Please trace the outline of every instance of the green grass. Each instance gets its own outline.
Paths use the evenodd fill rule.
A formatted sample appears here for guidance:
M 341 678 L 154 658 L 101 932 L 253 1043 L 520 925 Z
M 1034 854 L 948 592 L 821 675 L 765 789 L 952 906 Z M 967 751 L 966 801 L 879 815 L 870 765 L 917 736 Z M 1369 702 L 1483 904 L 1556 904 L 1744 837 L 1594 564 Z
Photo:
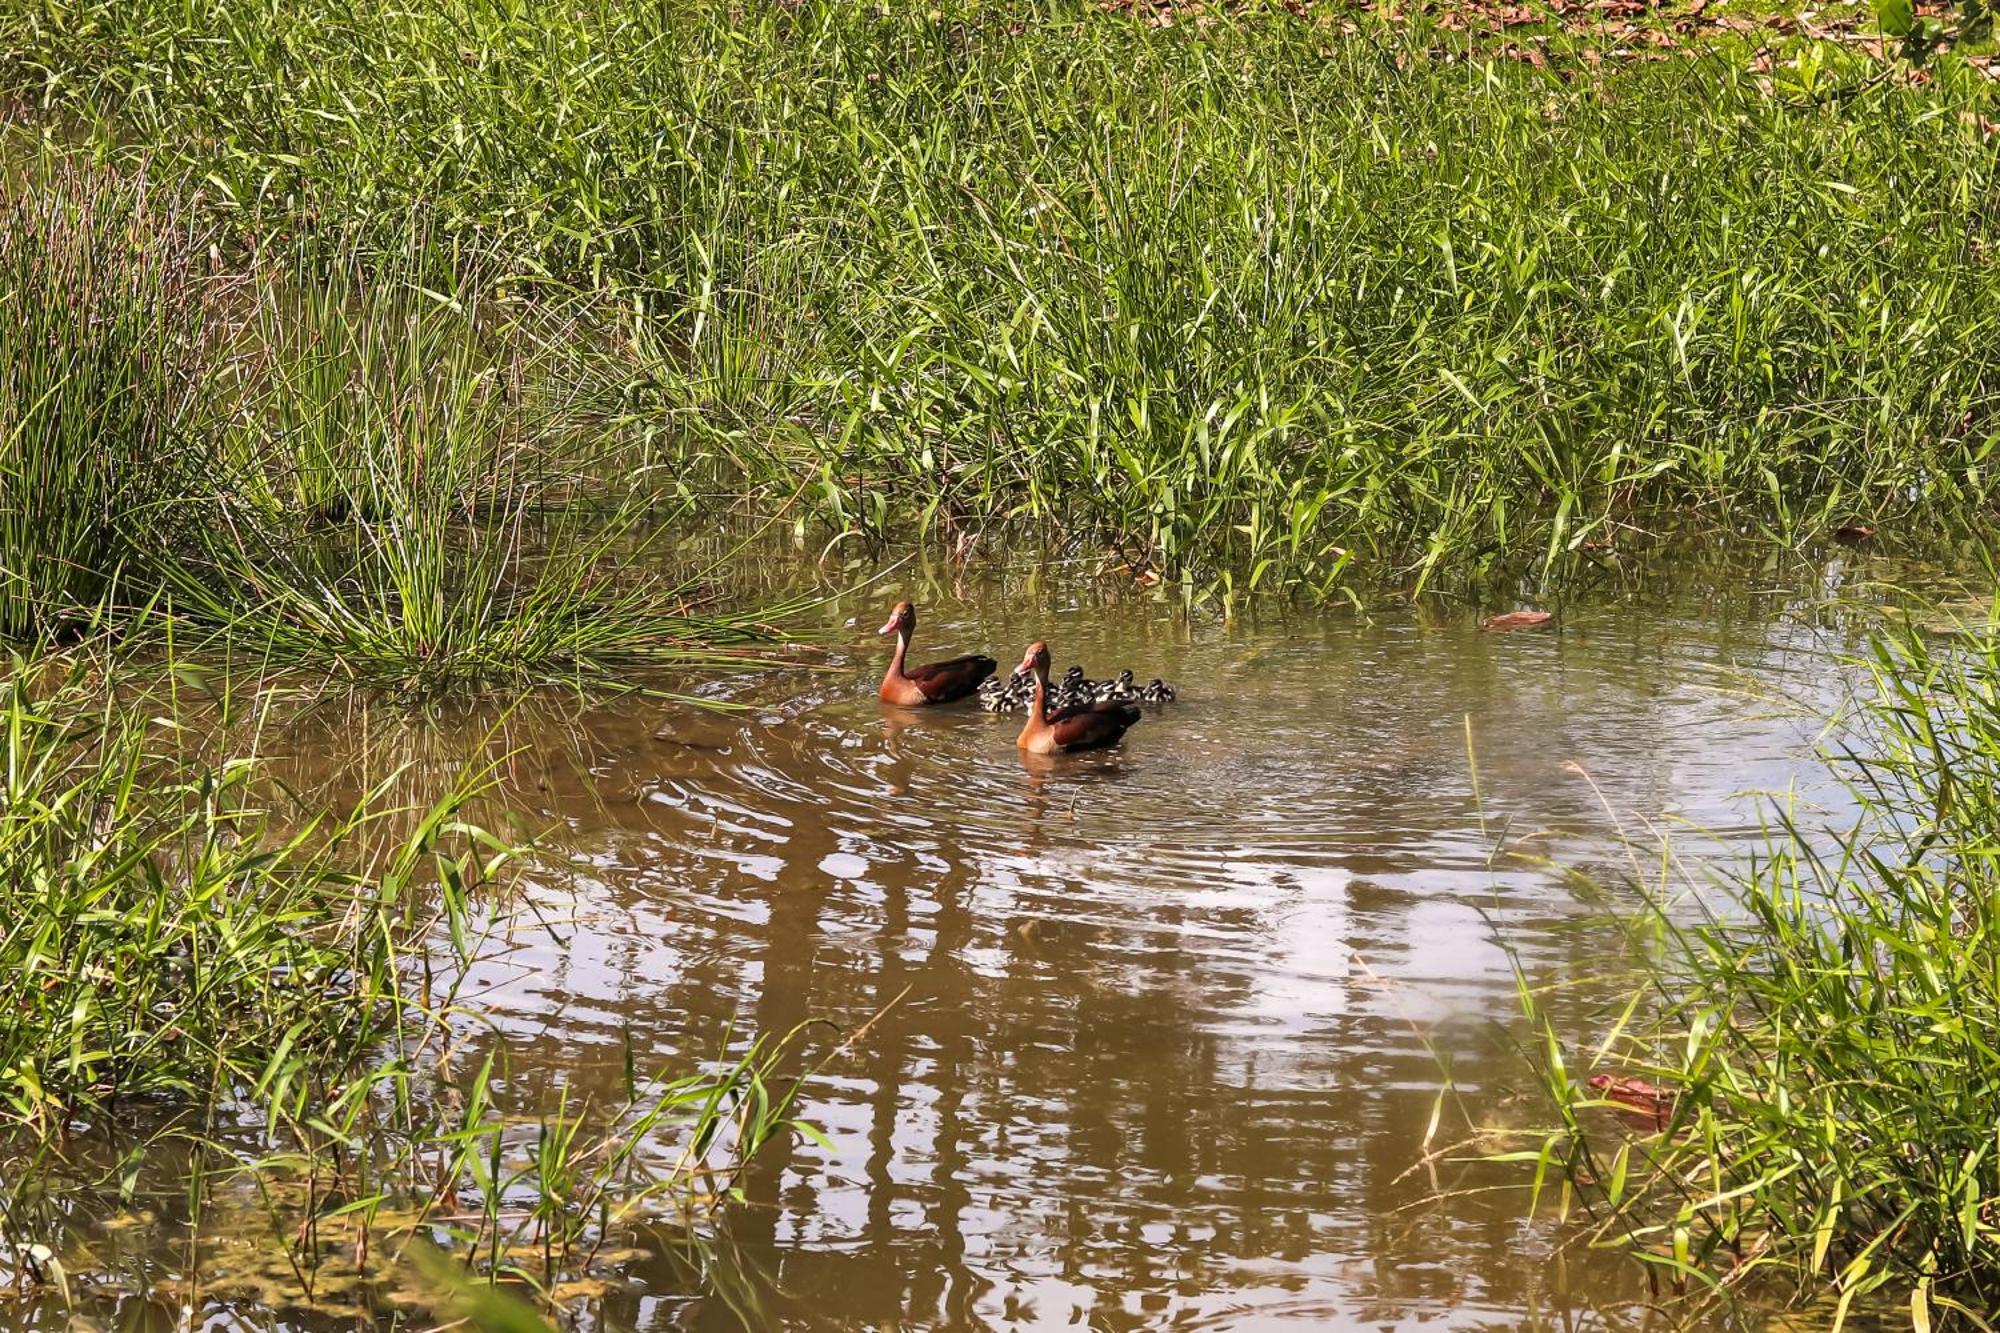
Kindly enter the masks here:
M 256 304 L 229 367 L 241 383 L 233 420 L 219 440 L 224 487 L 211 501 L 224 515 L 158 565 L 175 609 L 288 663 L 316 665 L 360 683 L 424 696 L 465 688 L 556 682 L 609 683 L 657 667 L 722 669 L 751 662 L 779 608 L 713 609 L 696 571 L 673 568 L 655 549 L 685 508 L 622 470 L 621 435 L 575 404 L 576 344 L 595 336 L 559 308 L 501 300 L 476 269 L 458 275 L 448 295 L 422 285 L 415 271 L 384 265 L 365 275 L 350 262 L 312 266 L 297 261 L 260 271 L 251 288 Z
M 173 154 L 245 237 L 333 236 L 403 260 L 413 213 L 433 238 L 416 261 L 441 276 L 490 253 L 515 276 L 604 293 L 631 326 L 595 372 L 654 462 L 865 532 L 957 529 L 1018 518 L 1112 546 L 1221 592 L 1286 584 L 1324 596 L 1364 571 L 1425 582 L 1568 553 L 1632 523 L 1690 522 L 1799 541 L 1850 517 L 1910 528 L 1979 522 L 1990 505 L 2000 295 L 1990 80 L 1947 58 L 1920 87 L 1835 44 L 1791 41 L 1766 73 L 1742 43 L 1656 62 L 1585 62 L 1589 39 L 1554 38 L 1541 71 L 1426 25 L 1354 33 L 1260 13 L 1238 24 L 1162 31 L 1060 5 L 758 8 L 466 0 L 299 11 L 243 0 L 202 8 L 124 1 L 20 10 L 0 21 L 0 81 L 68 132 Z
M 1772 845 L 1711 916 L 1660 895 L 1638 922 L 1649 983 L 1594 1051 L 1569 1050 L 1546 1024 L 1542 1069 L 1562 1122 L 1536 1154 L 1538 1183 L 1561 1174 L 1591 1243 L 1631 1249 L 1685 1292 L 1830 1291 L 1837 1314 L 1889 1304 L 1940 1326 L 1977 1327 L 2000 1291 L 2000 925 L 2000 693 L 2000 643 L 1989 624 L 1978 639 L 1939 646 L 1914 633 L 1881 642 L 1872 661 L 1876 698 L 1845 762 L 1863 813 L 1855 827 L 1826 833 L 1783 818 Z M 1615 1117 L 1585 1076 L 1598 1070 L 1642 1077 L 1674 1094 L 1672 1121 L 1660 1126 Z
M 248 1093 L 303 1117 L 314 1090 L 343 1077 L 399 1029 L 402 953 L 438 913 L 464 913 L 466 890 L 492 855 L 478 851 L 484 837 L 453 822 L 460 792 L 415 818 L 405 839 L 381 838 L 373 802 L 345 815 L 274 820 L 251 760 L 188 761 L 186 751 L 200 748 L 175 722 L 133 710 L 87 668 L 29 667 L 17 661 L 0 682 L 4 794 L 0 807 L 0 1125 L 50 1131 L 123 1100 L 162 1097 L 209 1101 Z
M 0 640 L 67 636 L 94 626 L 123 568 L 129 525 L 158 493 L 175 485 L 201 424 L 203 359 L 208 308 L 194 223 L 172 215 L 172 192 L 155 190 L 143 177 L 122 177 L 60 161 L 46 170 L 23 174 L 0 191 Z

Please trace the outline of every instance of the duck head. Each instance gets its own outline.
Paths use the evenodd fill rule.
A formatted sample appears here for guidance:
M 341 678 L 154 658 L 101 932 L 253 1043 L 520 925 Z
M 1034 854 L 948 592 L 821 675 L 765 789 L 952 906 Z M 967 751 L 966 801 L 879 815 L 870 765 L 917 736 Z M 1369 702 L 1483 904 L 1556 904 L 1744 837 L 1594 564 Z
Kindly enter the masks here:
M 916 625 L 916 613 L 913 604 L 907 600 L 902 600 L 895 605 L 888 619 L 877 633 L 881 635 L 887 635 L 893 632 L 902 637 L 906 637 L 913 633 Z

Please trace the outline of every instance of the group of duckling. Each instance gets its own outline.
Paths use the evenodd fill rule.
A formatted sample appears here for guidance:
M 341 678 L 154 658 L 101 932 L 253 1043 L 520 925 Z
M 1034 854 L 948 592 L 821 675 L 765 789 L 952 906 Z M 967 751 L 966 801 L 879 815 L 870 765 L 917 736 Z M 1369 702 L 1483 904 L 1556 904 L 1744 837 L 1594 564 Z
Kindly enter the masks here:
M 1177 696 L 1173 688 L 1157 676 L 1143 686 L 1136 683 L 1132 670 L 1122 670 L 1115 678 L 1095 681 L 1086 677 L 1083 666 L 1071 666 L 1059 680 L 1051 683 L 1049 705 L 1057 710 L 1099 702 L 1155 704 L 1173 702 Z M 991 713 L 1026 712 L 1032 704 L 1035 681 L 1032 672 L 1017 669 L 1004 683 L 995 676 L 982 681 L 977 690 L 977 703 L 982 710 Z
M 1070 668 L 1056 685 L 1050 682 L 1050 654 L 1045 642 L 1030 644 L 1019 666 L 1004 684 L 995 678 L 997 662 L 989 656 L 972 654 L 912 668 L 905 662 L 917 619 L 913 604 L 900 601 L 879 633 L 897 635 L 897 646 L 877 693 L 885 703 L 901 706 L 937 705 L 975 696 L 981 708 L 993 713 L 1025 711 L 1029 717 L 1016 743 L 1025 751 L 1042 754 L 1104 747 L 1116 743 L 1141 716 L 1140 704 L 1172 702 L 1176 692 L 1159 677 L 1140 687 L 1129 669 L 1112 679 L 1092 681 L 1080 666 Z

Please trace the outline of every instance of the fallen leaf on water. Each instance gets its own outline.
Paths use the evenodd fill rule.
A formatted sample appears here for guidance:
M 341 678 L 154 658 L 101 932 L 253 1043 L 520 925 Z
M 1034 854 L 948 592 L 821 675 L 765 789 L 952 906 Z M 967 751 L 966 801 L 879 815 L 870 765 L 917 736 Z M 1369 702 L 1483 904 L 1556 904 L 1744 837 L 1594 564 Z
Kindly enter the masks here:
M 1480 629 L 1489 632 L 1501 632 L 1537 628 L 1553 620 L 1553 613 L 1542 611 L 1518 611 L 1489 616 L 1480 622 Z
M 1675 1094 L 1638 1077 L 1597 1074 L 1588 1079 L 1587 1086 L 1600 1097 L 1631 1111 L 1642 1113 L 1657 1128 L 1663 1128 L 1671 1118 L 1675 1102 Z

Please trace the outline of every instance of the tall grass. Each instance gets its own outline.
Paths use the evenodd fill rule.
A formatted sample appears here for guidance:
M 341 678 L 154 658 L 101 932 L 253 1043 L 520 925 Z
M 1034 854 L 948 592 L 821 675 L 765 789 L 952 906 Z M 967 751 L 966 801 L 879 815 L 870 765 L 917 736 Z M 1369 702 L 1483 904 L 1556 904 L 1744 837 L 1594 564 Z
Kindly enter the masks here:
M 0 638 L 19 640 L 101 626 L 141 640 L 167 620 L 197 638 L 252 648 L 276 665 L 312 667 L 344 679 L 414 694 L 559 680 L 601 685 L 643 668 L 742 666 L 774 610 L 716 611 L 695 571 L 667 568 L 654 546 L 676 512 L 616 448 L 622 433 L 578 397 L 579 349 L 598 336 L 552 303 L 503 299 L 474 259 L 439 290 L 415 264 L 359 267 L 346 252 L 228 257 L 190 229 L 201 211 L 185 190 L 105 173 L 55 153 L 39 157 L 5 195 L 8 225 L 0 242 L 0 388 Z
M 61 163 L 19 174 L 0 194 L 0 640 L 63 635 L 100 622 L 103 600 L 124 567 L 129 522 L 165 522 L 156 500 L 201 471 L 189 455 L 199 453 L 209 301 L 198 227 L 192 212 L 174 209 L 143 176 L 125 176 Z
M 1769 853 L 1747 872 L 1718 915 L 1690 920 L 1685 904 L 1658 901 L 1645 921 L 1651 982 L 1593 1052 L 1568 1050 L 1546 1026 L 1542 1068 L 1563 1122 L 1534 1158 L 1565 1177 L 1594 1243 L 1627 1247 L 1693 1293 L 1774 1283 L 1835 1293 L 1836 1324 L 1858 1301 L 1907 1307 L 1920 1328 L 1958 1316 L 1978 1328 L 2000 1292 L 2000 922 L 2000 692 L 2000 642 L 1989 631 L 1973 643 L 1940 647 L 1916 635 L 1882 641 L 1872 661 L 1877 696 L 1848 762 L 1862 817 L 1835 837 L 1784 818 Z M 1666 1114 L 1618 1117 L 1616 1091 L 1585 1078 L 1592 1071 L 1647 1080 L 1672 1098 Z
M 501 300 L 477 267 L 459 274 L 449 295 L 424 287 L 414 267 L 388 264 L 364 272 L 347 256 L 332 264 L 297 261 L 252 284 L 256 305 L 231 362 L 239 403 L 222 445 L 226 522 L 211 523 L 159 570 L 176 608 L 264 646 L 278 662 L 316 664 L 360 682 L 428 695 L 459 687 L 558 680 L 607 681 L 640 668 L 741 666 L 767 634 L 772 609 L 712 610 L 697 577 L 657 558 L 656 543 L 683 509 L 658 503 L 657 488 L 631 476 L 616 447 L 617 431 L 587 414 L 572 392 L 578 345 L 595 334 L 557 307 Z
M 1735 47 L 1657 62 L 1592 64 L 1558 40 L 1547 71 L 1486 55 L 1423 22 L 1351 33 L 1277 17 L 1163 32 L 1058 4 L 918 7 L 559 4 L 544 0 L 358 5 L 264 21 L 260 0 L 99 2 L 0 19 L 1 83 L 100 134 L 172 150 L 207 174 L 247 235 L 357 226 L 392 254 L 410 209 L 435 220 L 440 270 L 465 247 L 491 249 L 519 274 L 621 293 L 639 312 L 619 365 L 627 411 L 652 427 L 659 456 L 800 502 L 834 525 L 870 531 L 1034 518 L 1229 589 L 1287 580 L 1326 593 L 1361 561 L 1425 579 L 1528 555 L 1551 560 L 1666 513 L 1796 541 L 1847 517 L 1974 521 L 1990 501 L 2000 294 L 1989 81 L 1948 61 L 1921 87 L 1834 45 L 1794 42 L 1767 74 Z

